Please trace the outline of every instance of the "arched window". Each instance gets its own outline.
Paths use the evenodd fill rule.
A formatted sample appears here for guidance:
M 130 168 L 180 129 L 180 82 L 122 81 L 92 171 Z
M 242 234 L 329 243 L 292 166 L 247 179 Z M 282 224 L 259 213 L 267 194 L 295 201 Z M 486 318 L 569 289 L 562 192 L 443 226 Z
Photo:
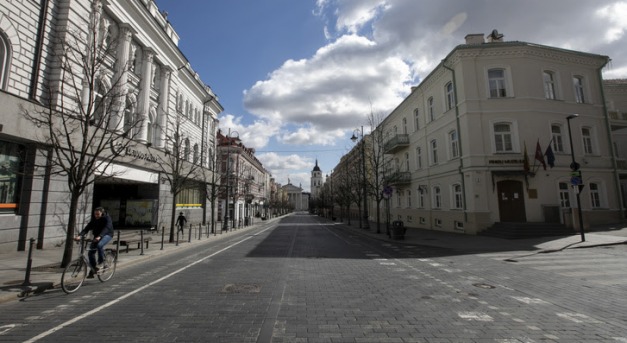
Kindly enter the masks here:
M 5 90 L 7 85 L 8 76 L 10 68 L 11 55 L 11 51 L 9 42 L 2 31 L 0 31 L 0 89 Z

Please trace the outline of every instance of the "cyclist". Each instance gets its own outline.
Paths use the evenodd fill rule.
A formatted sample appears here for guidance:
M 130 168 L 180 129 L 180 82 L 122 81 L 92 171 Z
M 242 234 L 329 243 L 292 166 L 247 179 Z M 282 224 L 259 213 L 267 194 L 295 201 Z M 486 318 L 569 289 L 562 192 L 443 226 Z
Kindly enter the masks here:
M 89 260 L 92 267 L 96 272 L 99 268 L 96 264 L 96 259 L 95 255 L 98 251 L 98 266 L 103 263 L 105 256 L 104 246 L 111 241 L 113 234 L 113 227 L 111 218 L 105 211 L 103 207 L 97 207 L 94 211 L 91 221 L 87 225 L 74 239 L 77 241 L 80 240 L 80 237 L 85 235 L 90 231 L 92 231 L 93 237 L 88 254 Z M 93 273 L 91 270 L 87 278 L 93 278 Z

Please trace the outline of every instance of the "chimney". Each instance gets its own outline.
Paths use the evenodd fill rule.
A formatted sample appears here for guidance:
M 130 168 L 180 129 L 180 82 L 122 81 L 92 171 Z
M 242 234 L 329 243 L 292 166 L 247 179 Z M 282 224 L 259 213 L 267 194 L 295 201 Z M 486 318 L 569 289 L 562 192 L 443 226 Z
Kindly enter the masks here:
M 465 36 L 465 38 L 466 44 L 471 45 L 478 44 L 482 44 L 485 42 L 483 36 L 484 38 L 484 34 L 482 33 L 480 34 L 469 34 Z

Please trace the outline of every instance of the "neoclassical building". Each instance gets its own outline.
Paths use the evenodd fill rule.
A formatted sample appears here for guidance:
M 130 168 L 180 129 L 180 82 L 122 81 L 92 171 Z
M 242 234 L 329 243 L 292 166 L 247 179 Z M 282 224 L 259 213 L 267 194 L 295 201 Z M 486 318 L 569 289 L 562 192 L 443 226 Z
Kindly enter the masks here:
M 63 244 L 69 213 L 67 176 L 57 171 L 63 159 L 55 159 L 55 146 L 69 152 L 88 151 L 100 163 L 89 180 L 77 209 L 80 228 L 95 206 L 104 206 L 112 217 L 116 228 L 142 228 L 169 225 L 173 206 L 172 184 L 166 176 L 172 173 L 181 173 L 165 163 L 169 156 L 179 156 L 198 170 L 176 195 L 175 211 L 184 211 L 192 223 L 205 223 L 211 220 L 204 192 L 211 159 L 215 158 L 217 116 L 223 109 L 212 89 L 203 82 L 178 47 L 179 36 L 152 0 L 111 0 L 106 1 L 42 0 L 0 2 L 0 156 L 2 170 L 0 181 L 0 251 L 23 249 L 28 238 L 37 238 L 37 247 Z M 62 144 L 42 126 L 32 120 L 33 115 L 48 112 L 85 130 L 85 134 L 119 132 L 122 139 L 100 148 L 94 140 L 80 147 L 74 145 L 72 139 L 80 136 L 79 130 L 68 130 Z
M 390 220 L 403 220 L 406 226 L 476 234 L 499 222 L 554 222 L 578 229 L 577 213 L 582 210 L 584 227 L 621 222 L 624 218 L 624 202 L 625 156 L 615 138 L 626 128 L 624 83 L 610 83 L 614 109 L 608 111 L 602 71 L 610 59 L 606 56 L 517 41 L 506 42 L 495 30 L 491 35 L 467 35 L 465 43 L 454 48 L 441 62 L 378 126 L 385 138 L 384 150 L 387 158 L 388 182 L 393 191 L 390 200 Z M 581 180 L 573 179 L 572 161 L 574 157 L 579 167 Z M 575 203 L 581 182 L 581 209 Z M 371 219 L 375 209 L 370 208 Z

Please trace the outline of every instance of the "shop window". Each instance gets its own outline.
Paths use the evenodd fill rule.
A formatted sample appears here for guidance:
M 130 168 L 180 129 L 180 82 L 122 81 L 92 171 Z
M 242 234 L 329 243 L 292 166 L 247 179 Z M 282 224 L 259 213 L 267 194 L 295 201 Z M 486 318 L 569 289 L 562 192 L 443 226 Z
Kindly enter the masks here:
M 15 212 L 18 207 L 18 197 L 21 181 L 21 176 L 23 173 L 23 166 L 24 146 L 3 141 L 0 141 L 0 212 Z

